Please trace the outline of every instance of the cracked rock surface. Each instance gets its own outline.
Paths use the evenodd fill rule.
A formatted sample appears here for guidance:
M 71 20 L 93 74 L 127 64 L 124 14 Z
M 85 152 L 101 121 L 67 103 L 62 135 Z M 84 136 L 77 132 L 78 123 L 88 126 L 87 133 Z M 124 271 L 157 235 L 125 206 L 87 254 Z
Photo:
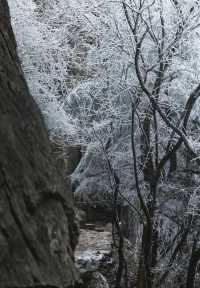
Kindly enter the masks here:
M 72 287 L 79 276 L 73 262 L 73 252 L 77 239 L 77 229 L 74 219 L 74 213 L 71 192 L 64 182 L 62 172 L 62 167 L 58 167 L 51 150 L 51 146 L 48 137 L 39 109 L 30 95 L 16 54 L 16 44 L 11 27 L 9 12 L 6 0 L 0 0 L 0 288 L 48 287 L 60 288 Z

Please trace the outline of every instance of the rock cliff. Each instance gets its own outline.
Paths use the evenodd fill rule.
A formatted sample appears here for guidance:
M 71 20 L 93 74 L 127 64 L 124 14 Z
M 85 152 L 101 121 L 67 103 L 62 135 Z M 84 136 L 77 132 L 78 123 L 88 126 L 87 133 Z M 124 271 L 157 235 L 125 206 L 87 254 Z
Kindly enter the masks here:
M 61 288 L 72 287 L 78 278 L 78 274 L 73 263 L 73 252 L 77 239 L 77 230 L 74 220 L 73 204 L 71 194 L 63 179 L 61 163 L 56 163 L 39 109 L 30 95 L 17 57 L 15 41 L 10 23 L 9 11 L 6 0 L 0 0 L 0 288 L 50 287 Z

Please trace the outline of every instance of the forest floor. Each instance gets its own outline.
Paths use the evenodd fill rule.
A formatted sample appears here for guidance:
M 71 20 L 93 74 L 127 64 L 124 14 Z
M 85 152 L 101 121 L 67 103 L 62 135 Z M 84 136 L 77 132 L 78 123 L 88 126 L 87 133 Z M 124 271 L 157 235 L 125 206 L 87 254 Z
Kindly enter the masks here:
M 112 288 L 116 286 L 115 285 L 116 270 L 118 266 L 118 256 L 116 248 L 113 244 L 112 229 L 112 223 L 89 223 L 85 222 L 87 223 L 82 223 L 80 231 L 79 242 L 76 248 L 75 253 L 75 262 L 77 267 L 82 275 L 89 272 L 97 272 L 101 274 L 106 280 L 106 284 L 100 285 L 95 284 L 94 288 L 101 287 L 108 287 Z M 124 255 L 126 259 L 128 267 L 128 275 L 129 281 L 133 287 L 135 280 L 136 275 L 134 275 L 135 269 L 134 270 L 135 262 L 135 252 L 129 240 L 124 238 Z
M 112 238 L 112 228 L 110 223 L 104 226 L 100 224 L 94 224 L 86 223 L 80 230 L 79 242 L 76 248 L 75 253 L 75 261 L 79 269 L 84 270 L 93 270 L 97 269 L 100 264 L 105 257 L 111 254 L 112 246 L 111 248 Z

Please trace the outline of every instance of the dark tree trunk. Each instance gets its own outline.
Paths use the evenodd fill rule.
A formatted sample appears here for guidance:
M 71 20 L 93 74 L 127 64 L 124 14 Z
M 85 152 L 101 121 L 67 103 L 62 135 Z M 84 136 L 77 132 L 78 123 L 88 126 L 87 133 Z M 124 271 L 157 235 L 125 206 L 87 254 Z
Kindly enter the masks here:
M 170 169 L 169 173 L 171 174 L 177 170 L 177 157 L 176 152 L 174 153 L 172 153 L 170 159 Z
M 145 223 L 143 228 L 142 247 L 142 252 L 139 266 L 137 284 L 137 288 L 149 288 L 153 287 L 154 275 L 153 276 L 152 270 L 156 265 L 157 261 L 158 239 L 158 233 L 156 228 L 154 216 L 156 207 L 157 182 L 158 181 L 154 181 L 154 175 L 152 172 L 152 182 L 149 184 L 150 188 L 150 199 L 148 203 L 148 209 L 151 220 L 151 222 L 147 223 Z
M 186 288 L 194 288 L 195 286 L 195 278 L 197 265 L 200 259 L 200 249 L 197 249 L 196 246 L 196 240 L 193 245 L 192 251 L 191 255 L 188 269 L 187 278 Z
M 151 121 L 151 117 L 147 116 L 143 122 L 143 131 L 141 137 L 141 161 L 143 169 L 144 180 L 149 187 L 149 199 L 146 204 L 150 220 L 149 218 L 143 226 L 143 231 L 141 252 L 137 278 L 137 285 L 136 283 L 137 288 L 152 288 L 153 278 L 151 273 L 153 261 L 152 256 L 153 248 L 153 226 L 155 205 L 156 199 L 157 183 L 154 183 L 155 174 L 154 171 L 154 165 L 152 157 L 153 150 L 151 146 L 150 139 Z M 149 110 L 147 115 L 149 115 L 151 113 Z M 156 252 L 154 248 L 154 257 Z
M 9 9 L 6 0 L 0 0 L 0 252 L 0 288 L 13 287 L 70 287 L 78 276 L 73 264 L 73 249 L 76 241 L 77 231 L 74 222 L 71 194 L 62 179 L 61 167 L 58 168 L 51 152 L 51 148 L 39 109 L 30 95 L 16 54 L 16 45 L 10 23 Z

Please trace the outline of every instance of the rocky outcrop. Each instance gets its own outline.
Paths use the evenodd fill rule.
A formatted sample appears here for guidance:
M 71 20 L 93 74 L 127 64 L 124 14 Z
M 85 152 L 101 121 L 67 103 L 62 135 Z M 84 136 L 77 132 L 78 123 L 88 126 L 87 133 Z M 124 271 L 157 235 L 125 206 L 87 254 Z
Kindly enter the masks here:
M 73 252 L 77 239 L 77 229 L 74 220 L 73 204 L 71 195 L 63 180 L 61 162 L 57 163 L 53 154 L 46 130 L 39 109 L 30 95 L 22 73 L 16 53 L 16 45 L 10 24 L 9 12 L 6 0 L 0 0 L 0 252 L 0 288 L 48 287 L 61 288 L 72 287 L 78 278 L 78 274 L 73 263 Z

